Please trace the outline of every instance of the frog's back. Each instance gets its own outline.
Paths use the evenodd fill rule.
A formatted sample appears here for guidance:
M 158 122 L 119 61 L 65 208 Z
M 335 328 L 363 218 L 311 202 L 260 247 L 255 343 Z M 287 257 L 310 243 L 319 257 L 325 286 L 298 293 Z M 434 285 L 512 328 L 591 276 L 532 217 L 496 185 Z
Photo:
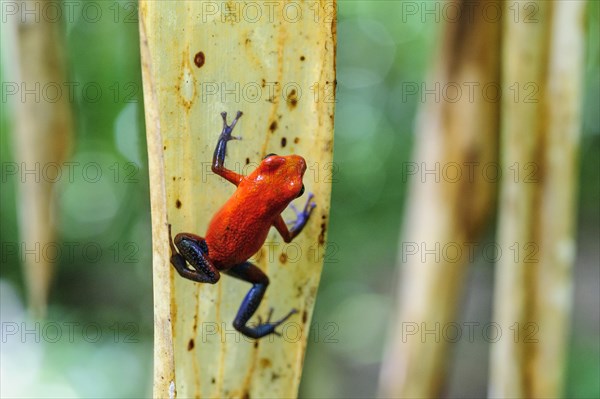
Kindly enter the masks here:
M 241 195 L 239 187 L 234 194 L 214 216 L 210 223 L 205 237 L 209 251 L 209 257 L 216 267 L 225 269 L 244 262 L 259 251 L 266 238 L 275 218 L 279 215 L 264 202 L 253 196 Z

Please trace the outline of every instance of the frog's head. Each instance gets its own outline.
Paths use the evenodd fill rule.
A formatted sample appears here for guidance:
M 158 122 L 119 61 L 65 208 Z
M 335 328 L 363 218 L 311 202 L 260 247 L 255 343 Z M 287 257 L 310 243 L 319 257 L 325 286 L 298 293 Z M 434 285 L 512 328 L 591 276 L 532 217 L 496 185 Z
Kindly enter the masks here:
M 302 180 L 304 174 L 306 170 L 306 162 L 303 157 L 296 155 L 281 156 L 274 154 L 268 154 L 262 161 L 257 170 L 262 178 L 268 179 L 269 185 L 276 189 L 281 196 L 291 200 L 301 196 L 304 192 L 304 186 Z

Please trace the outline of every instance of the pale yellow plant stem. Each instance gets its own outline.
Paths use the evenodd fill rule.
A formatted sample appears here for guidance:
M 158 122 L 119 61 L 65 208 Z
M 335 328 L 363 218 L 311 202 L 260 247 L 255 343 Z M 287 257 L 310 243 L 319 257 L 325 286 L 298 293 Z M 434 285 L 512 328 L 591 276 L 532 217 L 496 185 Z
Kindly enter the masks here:
M 494 311 L 494 319 L 507 334 L 491 347 L 489 397 L 512 397 L 555 398 L 563 395 L 568 330 L 572 300 L 572 271 L 575 255 L 575 196 L 578 176 L 577 169 L 580 128 L 584 47 L 584 1 L 518 2 L 522 14 L 535 8 L 535 23 L 523 24 L 508 19 L 503 28 L 503 82 L 535 88 L 535 96 L 528 101 L 505 98 L 503 102 L 501 153 L 501 163 L 505 168 L 512 164 L 520 174 L 503 180 L 500 196 L 498 238 L 500 246 L 519 248 L 518 256 L 505 256 L 497 262 Z
M 152 206 L 155 319 L 155 374 L 154 395 L 211 398 L 234 397 L 296 397 L 298 389 L 311 318 L 325 250 L 331 185 L 335 75 L 335 2 L 294 2 L 297 13 L 283 2 L 245 4 L 205 1 L 140 1 L 140 25 Z M 294 308 L 300 310 L 282 329 L 283 337 L 266 337 L 259 341 L 249 340 L 235 331 L 231 323 L 250 285 L 225 276 L 215 285 L 196 284 L 177 275 L 169 263 L 167 223 L 172 223 L 174 234 L 183 231 L 203 235 L 212 216 L 234 191 L 235 187 L 210 171 L 212 156 L 222 125 L 220 111 L 228 112 L 230 121 L 238 110 L 245 112 L 233 132 L 243 140 L 229 143 L 225 166 L 243 174 L 249 173 L 267 153 L 298 154 L 306 158 L 309 168 L 304 180 L 306 191 L 314 193 L 317 207 L 304 231 L 289 245 L 285 245 L 274 229 L 269 235 L 266 244 L 252 261 L 269 275 L 271 283 L 257 314 L 265 317 L 270 307 L 275 308 L 275 318 Z M 306 199 L 305 195 L 295 203 L 301 207 Z M 284 219 L 293 219 L 293 214 L 285 212 Z
M 416 142 L 412 164 L 419 170 L 412 177 L 399 250 L 399 303 L 380 377 L 380 397 L 426 398 L 438 396 L 446 376 L 449 342 L 442 333 L 451 323 L 455 322 L 472 246 L 481 240 L 481 234 L 488 222 L 494 206 L 497 180 L 487 178 L 484 172 L 488 166 L 495 164 L 497 153 L 499 102 L 483 88 L 490 85 L 499 87 L 499 23 L 489 23 L 481 12 L 462 12 L 460 21 L 446 21 L 441 28 L 439 50 L 426 85 L 433 93 L 426 96 L 427 102 L 422 103 L 415 132 Z M 477 11 L 500 3 L 496 1 L 465 2 L 457 0 L 452 2 L 456 7 L 468 6 Z M 463 95 L 448 98 L 444 94 L 451 85 L 459 87 Z M 444 248 L 458 248 L 457 255 L 446 256 Z M 443 170 L 451 170 L 452 174 L 443 174 Z
M 13 133 L 14 157 L 17 169 L 17 202 L 20 240 L 19 251 L 22 255 L 28 306 L 33 316 L 42 317 L 46 314 L 47 302 L 53 275 L 54 263 L 51 255 L 44 250 L 53 246 L 56 240 L 54 190 L 61 177 L 51 173 L 60 169 L 69 152 L 72 138 L 72 115 L 68 97 L 63 95 L 51 99 L 45 95 L 52 92 L 43 88 L 61 87 L 66 80 L 66 65 L 63 38 L 61 34 L 61 25 L 35 13 L 24 13 L 21 9 L 35 10 L 37 1 L 25 1 L 9 5 L 19 7 L 13 14 L 12 9 L 3 16 L 8 20 L 2 24 L 3 44 L 3 56 L 6 68 L 6 84 L 15 84 L 18 89 L 17 95 L 10 95 L 10 105 L 14 106 L 15 114 Z

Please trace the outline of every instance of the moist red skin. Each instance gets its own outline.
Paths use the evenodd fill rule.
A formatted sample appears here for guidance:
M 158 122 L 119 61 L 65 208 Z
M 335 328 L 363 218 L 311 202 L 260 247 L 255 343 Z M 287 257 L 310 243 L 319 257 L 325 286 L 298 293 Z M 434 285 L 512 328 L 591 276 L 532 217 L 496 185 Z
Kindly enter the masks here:
M 302 178 L 306 169 L 306 162 L 301 156 L 290 155 L 288 156 L 271 156 L 263 160 L 259 166 L 250 175 L 242 177 L 235 192 L 214 216 L 211 221 L 205 235 L 209 258 L 218 270 L 226 270 L 247 260 L 259 251 L 266 239 L 270 229 L 280 219 L 280 215 L 297 196 L 302 186 Z

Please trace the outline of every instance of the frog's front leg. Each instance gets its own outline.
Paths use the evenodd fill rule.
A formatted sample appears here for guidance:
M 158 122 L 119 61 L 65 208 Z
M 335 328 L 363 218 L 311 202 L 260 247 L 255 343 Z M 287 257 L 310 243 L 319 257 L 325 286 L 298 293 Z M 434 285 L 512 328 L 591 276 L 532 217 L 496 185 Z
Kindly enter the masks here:
M 288 314 L 278 321 L 272 323 L 270 319 L 273 311 L 272 308 L 265 323 L 264 324 L 259 316 L 259 324 L 255 327 L 250 327 L 246 325 L 259 306 L 269 283 L 268 277 L 256 266 L 249 262 L 242 263 L 244 264 L 237 265 L 226 271 L 227 274 L 252 284 L 252 287 L 244 299 L 233 322 L 234 328 L 246 336 L 257 339 L 273 333 L 279 335 L 281 335 L 274 329 L 281 324 L 297 311 L 293 308 Z
M 219 281 L 220 277 L 219 271 L 208 258 L 208 248 L 204 239 L 196 235 L 188 233 L 181 233 L 177 234 L 173 243 L 171 231 L 171 226 L 169 223 L 168 227 L 169 239 L 169 243 L 172 253 L 170 261 L 181 276 L 190 280 L 201 283 L 207 283 L 214 284 Z M 195 269 L 193 270 L 187 267 L 186 261 Z
M 314 196 L 311 192 L 302 211 L 298 211 L 293 205 L 289 205 L 296 213 L 297 217 L 289 230 L 287 225 L 281 216 L 278 217 L 273 224 L 281 235 L 286 243 L 291 242 L 303 229 L 307 223 L 313 210 L 317 206 L 313 201 Z
M 235 172 L 224 167 L 224 162 L 226 154 L 227 142 L 231 140 L 238 140 L 242 138 L 230 135 L 232 132 L 239 119 L 243 114 L 241 111 L 238 111 L 236 116 L 230 125 L 227 124 L 227 113 L 222 111 L 221 115 L 223 119 L 223 129 L 219 137 L 219 139 L 213 155 L 212 170 L 215 173 L 229 181 L 237 186 L 243 178 L 243 176 Z

